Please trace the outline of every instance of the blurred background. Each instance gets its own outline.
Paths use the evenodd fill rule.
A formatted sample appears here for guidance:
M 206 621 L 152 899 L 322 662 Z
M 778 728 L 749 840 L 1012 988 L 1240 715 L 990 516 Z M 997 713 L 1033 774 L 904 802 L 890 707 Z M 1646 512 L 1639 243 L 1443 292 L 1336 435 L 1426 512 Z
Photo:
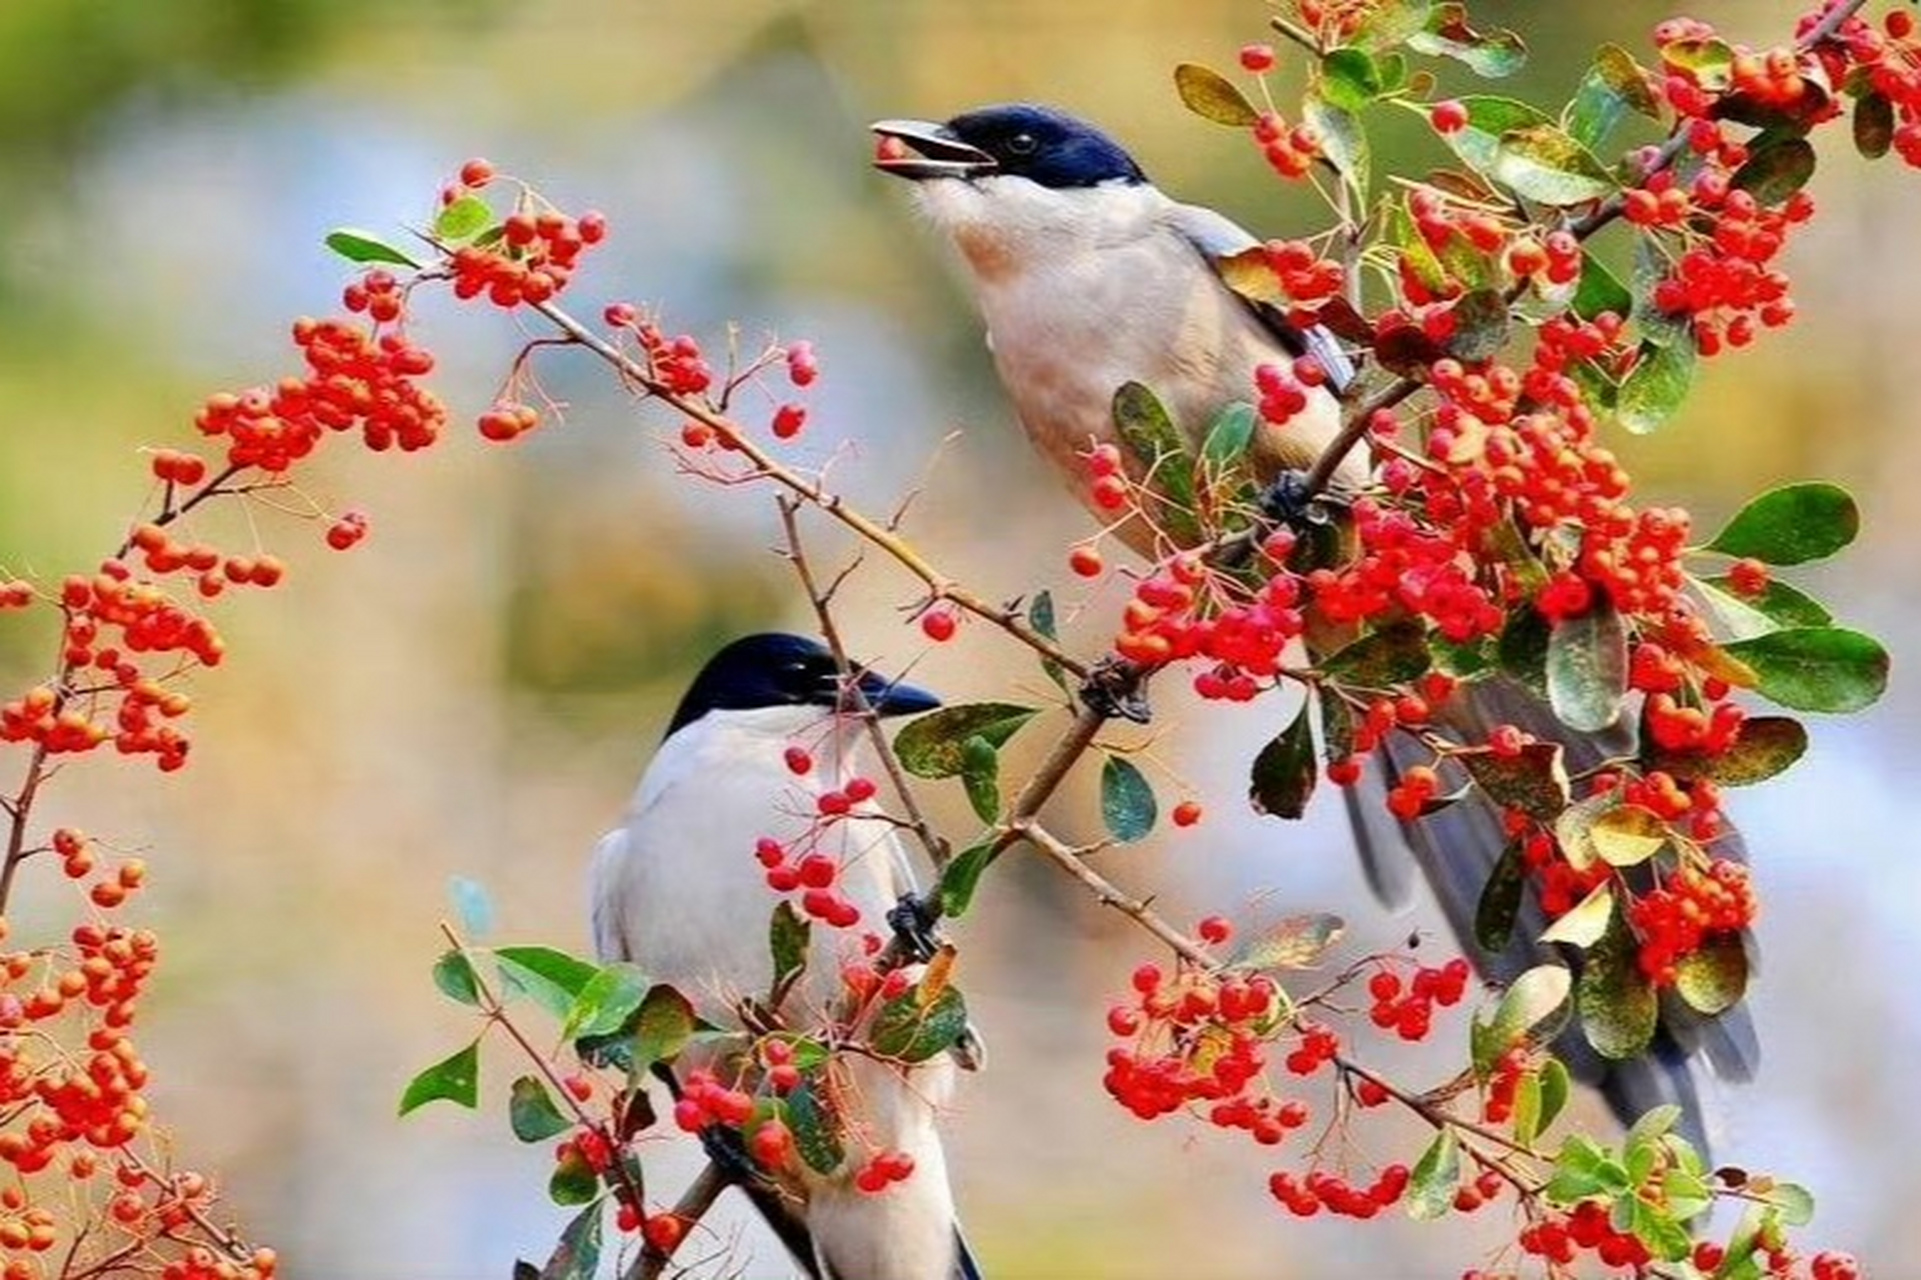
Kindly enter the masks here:
M 199 398 L 287 370 L 289 318 L 333 309 L 348 271 L 318 244 L 330 227 L 424 221 L 439 182 L 472 154 L 533 180 L 565 206 L 603 208 L 615 231 L 569 299 L 583 315 L 618 297 L 663 308 L 672 329 L 815 340 L 825 369 L 804 451 L 863 503 L 884 508 L 941 456 L 910 528 L 930 554 L 991 597 L 1053 587 L 1083 650 L 1101 642 L 1120 584 L 1089 592 L 1063 565 L 1082 517 L 1033 466 L 997 393 L 967 298 L 900 191 L 869 171 L 866 121 L 1020 98 L 1049 99 L 1111 126 L 1166 189 L 1221 207 L 1266 235 L 1304 229 L 1313 207 L 1273 182 L 1241 136 L 1185 114 L 1170 89 L 1176 60 L 1230 65 L 1266 16 L 1254 0 L 915 0 L 654 0 L 173 0 L 168 4 L 0 3 L 0 404 L 0 567 L 55 576 L 96 561 L 145 489 L 137 447 L 185 444 Z M 690 670 L 724 636 L 811 621 L 778 559 L 768 498 L 677 479 L 660 437 L 579 357 L 539 366 L 567 419 L 504 451 L 471 432 L 523 336 L 510 318 L 427 307 L 419 326 L 460 424 L 426 456 L 372 457 L 338 446 L 311 473 L 319 500 L 369 509 L 374 534 L 349 557 L 325 552 L 313 526 L 263 519 L 263 539 L 293 565 L 289 587 L 222 604 L 231 661 L 198 685 L 194 765 L 170 780 L 102 756 L 69 768 L 45 813 L 146 851 L 155 873 L 140 912 L 166 939 L 142 1041 L 183 1159 L 221 1172 L 231 1210 L 303 1275 L 502 1278 L 516 1255 L 543 1260 L 567 1214 L 545 1202 L 546 1149 L 516 1145 L 504 1125 L 505 1054 L 486 1072 L 480 1115 L 441 1106 L 395 1121 L 401 1085 L 473 1029 L 429 984 L 450 876 L 484 883 L 498 906 L 495 939 L 587 948 L 582 877 L 591 842 L 617 816 Z M 1768 1053 L 1761 1080 L 1725 1096 L 1724 1159 L 1797 1176 L 1821 1196 L 1812 1242 L 1851 1248 L 1888 1276 L 1921 1252 L 1921 1094 L 1907 1065 L 1921 1049 L 1921 1003 L 1910 993 L 1921 867 L 1911 856 L 1921 687 L 1905 677 L 1921 628 L 1915 348 L 1921 175 L 1855 158 L 1831 135 L 1813 191 L 1824 211 L 1789 255 L 1802 316 L 1789 334 L 1714 364 L 1685 417 L 1655 439 L 1620 441 L 1650 501 L 1686 502 L 1708 528 L 1770 483 L 1820 475 L 1852 486 L 1867 512 L 1864 539 L 1838 563 L 1795 576 L 1894 650 L 1896 684 L 1870 714 L 1814 724 L 1816 751 L 1788 777 L 1734 800 L 1757 854 L 1766 970 L 1753 1001 Z M 992 879 L 962 931 L 966 984 L 995 1059 L 964 1091 L 950 1146 L 970 1234 L 994 1277 L 1373 1277 L 1459 1274 L 1497 1225 L 1299 1223 L 1265 1198 L 1268 1159 L 1178 1121 L 1139 1126 L 1101 1095 L 1102 1008 L 1146 946 L 1037 865 Z M 1205 718 L 1170 684 L 1158 692 L 1156 782 L 1209 806 L 1202 826 L 1109 856 L 1108 871 L 1190 920 L 1204 908 L 1336 909 L 1357 949 L 1392 945 L 1428 916 L 1389 918 L 1365 899 L 1333 801 L 1289 827 L 1245 811 L 1245 760 L 1284 721 L 1276 705 Z M 911 583 L 878 564 L 857 577 L 846 619 L 859 650 L 957 698 L 1045 694 L 1034 666 L 992 633 L 932 651 L 905 620 Z M 1566 97 L 1600 39 L 1640 49 L 1665 4 L 1474 4 L 1483 23 L 1520 25 L 1535 52 L 1517 93 Z M 1780 0 L 1719 0 L 1696 9 L 1737 39 L 1773 40 L 1798 11 Z M 49 638 L 16 620 L 0 625 L 0 688 L 37 678 Z M 1384 120 L 1377 146 L 1391 165 L 1439 162 L 1414 120 Z M 1056 803 L 1061 828 L 1090 834 L 1094 806 L 1084 785 Z M 58 916 L 31 891 L 13 915 L 17 939 Z M 965 834 L 963 807 L 941 793 L 936 812 Z

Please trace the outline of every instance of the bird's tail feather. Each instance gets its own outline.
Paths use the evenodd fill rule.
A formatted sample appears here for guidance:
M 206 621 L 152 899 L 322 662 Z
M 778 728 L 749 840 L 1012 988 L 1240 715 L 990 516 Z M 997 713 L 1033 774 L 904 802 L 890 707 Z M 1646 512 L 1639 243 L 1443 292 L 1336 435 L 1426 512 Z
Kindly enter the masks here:
M 1410 894 L 1412 868 L 1420 868 L 1460 945 L 1485 977 L 1504 985 L 1533 965 L 1563 957 L 1537 939 L 1548 924 L 1532 884 L 1525 895 L 1509 946 L 1497 953 L 1481 949 L 1475 935 L 1480 895 L 1508 842 L 1499 812 L 1477 792 L 1425 817 L 1397 824 L 1387 816 L 1382 797 L 1413 765 L 1432 763 L 1427 748 L 1409 735 L 1394 732 L 1383 741 L 1360 789 L 1350 789 L 1348 806 L 1368 883 L 1388 905 L 1403 906 Z M 1628 1124 L 1652 1106 L 1670 1102 L 1683 1109 L 1682 1132 L 1705 1148 L 1707 1124 L 1696 1067 L 1704 1061 L 1720 1079 L 1749 1079 L 1758 1059 L 1758 1044 L 1747 1009 L 1739 1006 L 1710 1019 L 1671 999 L 1663 999 L 1657 1039 L 1641 1057 L 1624 1061 L 1604 1059 L 1587 1042 L 1578 1025 L 1571 1025 L 1554 1046 L 1575 1076 L 1597 1086 L 1618 1118 Z M 1513 679 L 1496 677 L 1467 683 L 1438 714 L 1436 727 L 1465 743 L 1482 743 L 1492 726 L 1509 723 L 1539 739 L 1563 743 L 1567 770 L 1578 775 L 1633 749 L 1633 730 L 1625 724 L 1595 735 L 1566 729 L 1541 700 Z M 1724 856 L 1745 857 L 1739 837 L 1731 834 L 1716 846 Z M 1442 791 L 1458 783 L 1443 770 Z

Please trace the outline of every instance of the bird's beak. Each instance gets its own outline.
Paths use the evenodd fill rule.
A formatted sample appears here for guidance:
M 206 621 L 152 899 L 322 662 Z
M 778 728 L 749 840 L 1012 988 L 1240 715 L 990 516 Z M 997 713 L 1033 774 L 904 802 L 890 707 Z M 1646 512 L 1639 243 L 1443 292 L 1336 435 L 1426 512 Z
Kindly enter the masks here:
M 959 140 L 943 125 L 917 120 L 883 120 L 869 126 L 878 139 L 873 164 L 878 170 L 915 181 L 952 177 L 965 179 L 992 174 L 999 165 L 992 155 Z
M 915 714 L 937 708 L 942 705 L 940 699 L 931 693 L 914 686 L 890 680 L 871 670 L 861 669 L 858 676 L 858 686 L 862 695 L 875 713 L 883 717 Z

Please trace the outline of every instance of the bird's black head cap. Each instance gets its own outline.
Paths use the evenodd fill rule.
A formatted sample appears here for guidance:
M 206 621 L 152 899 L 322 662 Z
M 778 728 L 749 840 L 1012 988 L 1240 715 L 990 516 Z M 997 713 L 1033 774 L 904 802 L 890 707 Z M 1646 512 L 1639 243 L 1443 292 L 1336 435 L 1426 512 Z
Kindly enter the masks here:
M 886 120 L 871 126 L 884 139 L 898 140 L 876 158 L 877 168 L 917 182 L 940 178 L 975 179 L 996 176 L 1021 176 L 1047 188 L 1066 190 L 1111 184 L 1144 184 L 1148 178 L 1127 151 L 1097 127 L 1057 109 L 1032 103 L 1011 103 L 984 107 L 960 114 L 940 126 L 915 120 Z M 899 143 L 919 154 L 905 154 Z
M 744 711 L 787 706 L 838 707 L 841 694 L 840 673 L 831 650 L 813 639 L 784 633 L 759 633 L 733 641 L 716 653 L 700 671 L 679 705 L 667 731 L 669 735 L 713 711 Z M 881 715 L 910 714 L 940 706 L 939 699 L 925 691 L 889 680 L 856 665 L 854 669 L 866 701 Z

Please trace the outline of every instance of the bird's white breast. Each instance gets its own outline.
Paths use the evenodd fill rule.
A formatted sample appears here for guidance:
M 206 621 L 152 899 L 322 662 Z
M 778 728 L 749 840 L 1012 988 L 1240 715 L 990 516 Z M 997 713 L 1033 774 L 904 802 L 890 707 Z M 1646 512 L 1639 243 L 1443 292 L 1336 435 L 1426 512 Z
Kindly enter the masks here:
M 817 709 L 781 708 L 748 712 L 713 712 L 670 736 L 649 765 L 622 825 L 603 839 L 596 853 L 592 879 L 596 942 L 604 959 L 631 959 L 654 977 L 677 983 L 711 1014 L 725 1011 L 742 994 L 764 995 L 771 979 L 766 923 L 780 896 L 768 887 L 754 845 L 766 835 L 791 845 L 811 827 L 818 795 L 843 783 L 845 768 L 857 762 L 850 734 Z M 895 835 L 889 823 L 859 815 L 832 825 L 816 847 L 843 864 L 839 890 L 863 912 L 854 931 L 885 932 L 884 913 L 894 900 Z M 852 940 L 822 926 L 815 929 L 814 981 L 824 994 L 834 991 L 835 952 Z M 815 769 L 803 777 L 788 770 L 782 753 L 794 741 L 813 747 Z
M 954 239 L 970 267 L 998 370 L 1029 438 L 1072 479 L 1081 473 L 1075 456 L 1091 439 L 1112 439 L 1111 407 L 1115 391 L 1125 381 L 1140 381 L 1158 392 L 1187 431 L 1199 435 L 1228 401 L 1255 399 L 1255 366 L 1288 356 L 1224 285 L 1177 224 L 1181 207 L 1150 185 L 1116 185 L 1057 192 L 1017 178 L 991 178 L 979 182 L 937 181 L 922 185 L 921 209 Z

